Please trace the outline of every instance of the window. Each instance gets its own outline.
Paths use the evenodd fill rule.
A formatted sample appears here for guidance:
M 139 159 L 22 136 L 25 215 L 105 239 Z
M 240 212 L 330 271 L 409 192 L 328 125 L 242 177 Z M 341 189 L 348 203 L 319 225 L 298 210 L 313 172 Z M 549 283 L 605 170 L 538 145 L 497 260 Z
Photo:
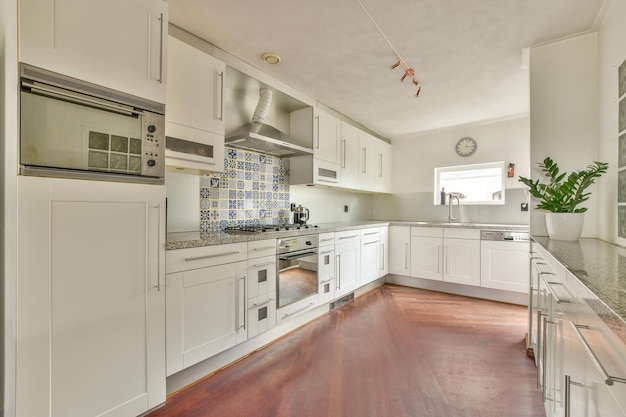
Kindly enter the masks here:
M 505 203 L 504 172 L 504 162 L 495 162 L 470 165 L 435 168 L 434 172 L 435 182 L 434 205 L 446 204 L 449 193 L 454 193 L 458 195 L 462 205 L 502 205 Z M 445 193 L 445 199 L 442 203 L 442 192 Z

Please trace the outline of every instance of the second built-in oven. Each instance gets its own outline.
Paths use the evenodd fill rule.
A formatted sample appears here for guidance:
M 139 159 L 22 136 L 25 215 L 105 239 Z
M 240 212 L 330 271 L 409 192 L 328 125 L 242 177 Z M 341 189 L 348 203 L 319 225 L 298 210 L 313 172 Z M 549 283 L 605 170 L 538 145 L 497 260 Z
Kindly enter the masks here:
M 279 309 L 314 295 L 318 294 L 318 235 L 303 235 L 278 239 L 277 244 L 277 308 Z

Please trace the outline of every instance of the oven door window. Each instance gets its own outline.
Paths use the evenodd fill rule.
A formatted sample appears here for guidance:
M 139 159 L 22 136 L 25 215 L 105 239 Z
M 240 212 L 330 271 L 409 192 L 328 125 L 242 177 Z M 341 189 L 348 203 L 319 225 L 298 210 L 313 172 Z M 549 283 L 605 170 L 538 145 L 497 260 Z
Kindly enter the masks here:
M 318 254 L 307 250 L 302 255 L 294 254 L 287 254 L 278 256 L 278 292 L 277 307 L 280 308 L 301 300 L 318 293 L 318 275 L 317 271 L 318 259 Z

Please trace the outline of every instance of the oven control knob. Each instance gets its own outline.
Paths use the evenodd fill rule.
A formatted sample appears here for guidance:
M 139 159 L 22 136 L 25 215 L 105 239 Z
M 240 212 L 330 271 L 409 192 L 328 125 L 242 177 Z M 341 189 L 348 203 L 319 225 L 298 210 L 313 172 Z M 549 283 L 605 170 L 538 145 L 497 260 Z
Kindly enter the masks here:
M 151 167 L 155 166 L 156 165 L 156 161 L 154 159 L 150 159 L 147 161 L 147 165 Z
M 152 125 L 149 125 L 147 128 L 148 132 L 153 133 L 156 131 L 156 126 Z

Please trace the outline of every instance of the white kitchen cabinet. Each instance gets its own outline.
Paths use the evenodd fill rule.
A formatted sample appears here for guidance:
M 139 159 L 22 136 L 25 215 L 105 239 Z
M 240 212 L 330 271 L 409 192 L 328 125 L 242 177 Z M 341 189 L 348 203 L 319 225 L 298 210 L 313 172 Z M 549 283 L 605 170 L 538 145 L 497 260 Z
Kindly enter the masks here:
M 334 233 L 323 233 L 319 235 L 318 277 L 319 287 L 318 291 L 319 297 L 319 305 L 328 303 L 334 300 L 335 296 L 336 281 L 335 280 L 335 268 L 336 264 L 335 257 L 335 242 Z
M 347 294 L 353 291 L 359 287 L 360 279 L 360 261 L 361 255 L 360 234 L 359 230 L 335 232 L 336 282 L 336 288 L 335 297 L 337 298 Z
M 360 284 L 364 285 L 378 279 L 380 275 L 379 269 L 380 253 L 380 231 L 378 227 L 376 228 L 371 228 L 361 229 L 360 242 L 361 240 L 360 259 Z
M 476 286 L 480 286 L 480 231 L 476 229 L 458 229 L 411 227 L 411 276 L 447 282 Z
M 380 278 L 386 276 L 389 272 L 389 226 L 383 226 L 378 230 L 380 230 L 379 251 L 379 272 L 378 277 Z
M 298 156 L 290 158 L 291 163 L 290 184 L 315 184 L 339 187 L 341 174 L 340 169 L 339 120 L 333 116 L 316 108 L 309 107 L 290 113 L 290 136 L 302 146 L 314 149 L 314 156 Z
M 236 243 L 223 245 L 167 251 L 168 272 L 166 277 L 167 287 L 166 315 L 167 321 L 167 374 L 170 375 L 223 351 L 247 339 L 246 316 L 246 301 L 247 247 L 246 243 Z
M 341 120 L 340 127 L 340 150 L 341 160 L 340 164 L 341 174 L 341 187 L 356 190 L 360 189 L 359 170 L 359 138 L 361 131 L 355 127 Z
M 277 271 L 276 262 L 276 239 L 267 239 L 269 240 L 252 241 L 248 242 L 247 281 L 247 290 L 246 297 L 248 301 L 248 338 L 253 337 L 276 326 L 276 275 Z
M 168 17 L 168 6 L 164 0 L 110 0 L 106 1 L 88 0 L 20 0 L 19 35 L 19 61 L 161 103 L 166 103 L 166 61 Z
M 161 186 L 19 176 L 17 180 L 19 220 L 17 295 L 16 416 L 136 416 L 165 401 L 165 248 L 165 188 Z
M 525 242 L 513 242 L 491 241 L 483 240 L 481 243 L 481 287 L 490 288 L 524 293 L 528 293 L 529 287 L 529 266 L 528 257 L 529 243 Z
M 394 274 L 407 276 L 411 275 L 410 265 L 411 247 L 411 228 L 408 226 L 397 226 L 393 225 L 389 227 L 389 273 Z
M 391 144 L 385 142 L 381 140 L 378 140 L 378 168 L 377 191 L 385 193 L 391 193 L 392 182 L 391 179 L 391 175 L 392 153 Z
M 335 117 L 317 108 L 309 107 L 295 111 L 290 114 L 290 132 L 291 136 L 305 145 L 314 149 L 314 158 L 323 161 L 338 165 L 340 161 L 339 126 L 339 120 Z
M 362 131 L 359 136 L 359 176 L 360 190 L 367 191 L 378 191 L 379 164 L 378 147 L 379 140 L 373 136 Z
M 222 172 L 224 168 L 224 137 L 225 133 L 224 116 L 224 82 L 225 64 L 204 52 L 172 36 L 168 36 L 168 81 L 165 132 L 168 140 L 176 139 L 193 142 L 204 145 L 209 149 L 203 156 L 211 157 L 209 170 L 206 166 L 206 162 L 197 165 L 197 171 L 211 171 Z M 183 158 L 188 166 L 191 158 L 187 153 L 174 153 L 169 146 L 166 158 L 167 165 L 176 165 L 176 159 Z

